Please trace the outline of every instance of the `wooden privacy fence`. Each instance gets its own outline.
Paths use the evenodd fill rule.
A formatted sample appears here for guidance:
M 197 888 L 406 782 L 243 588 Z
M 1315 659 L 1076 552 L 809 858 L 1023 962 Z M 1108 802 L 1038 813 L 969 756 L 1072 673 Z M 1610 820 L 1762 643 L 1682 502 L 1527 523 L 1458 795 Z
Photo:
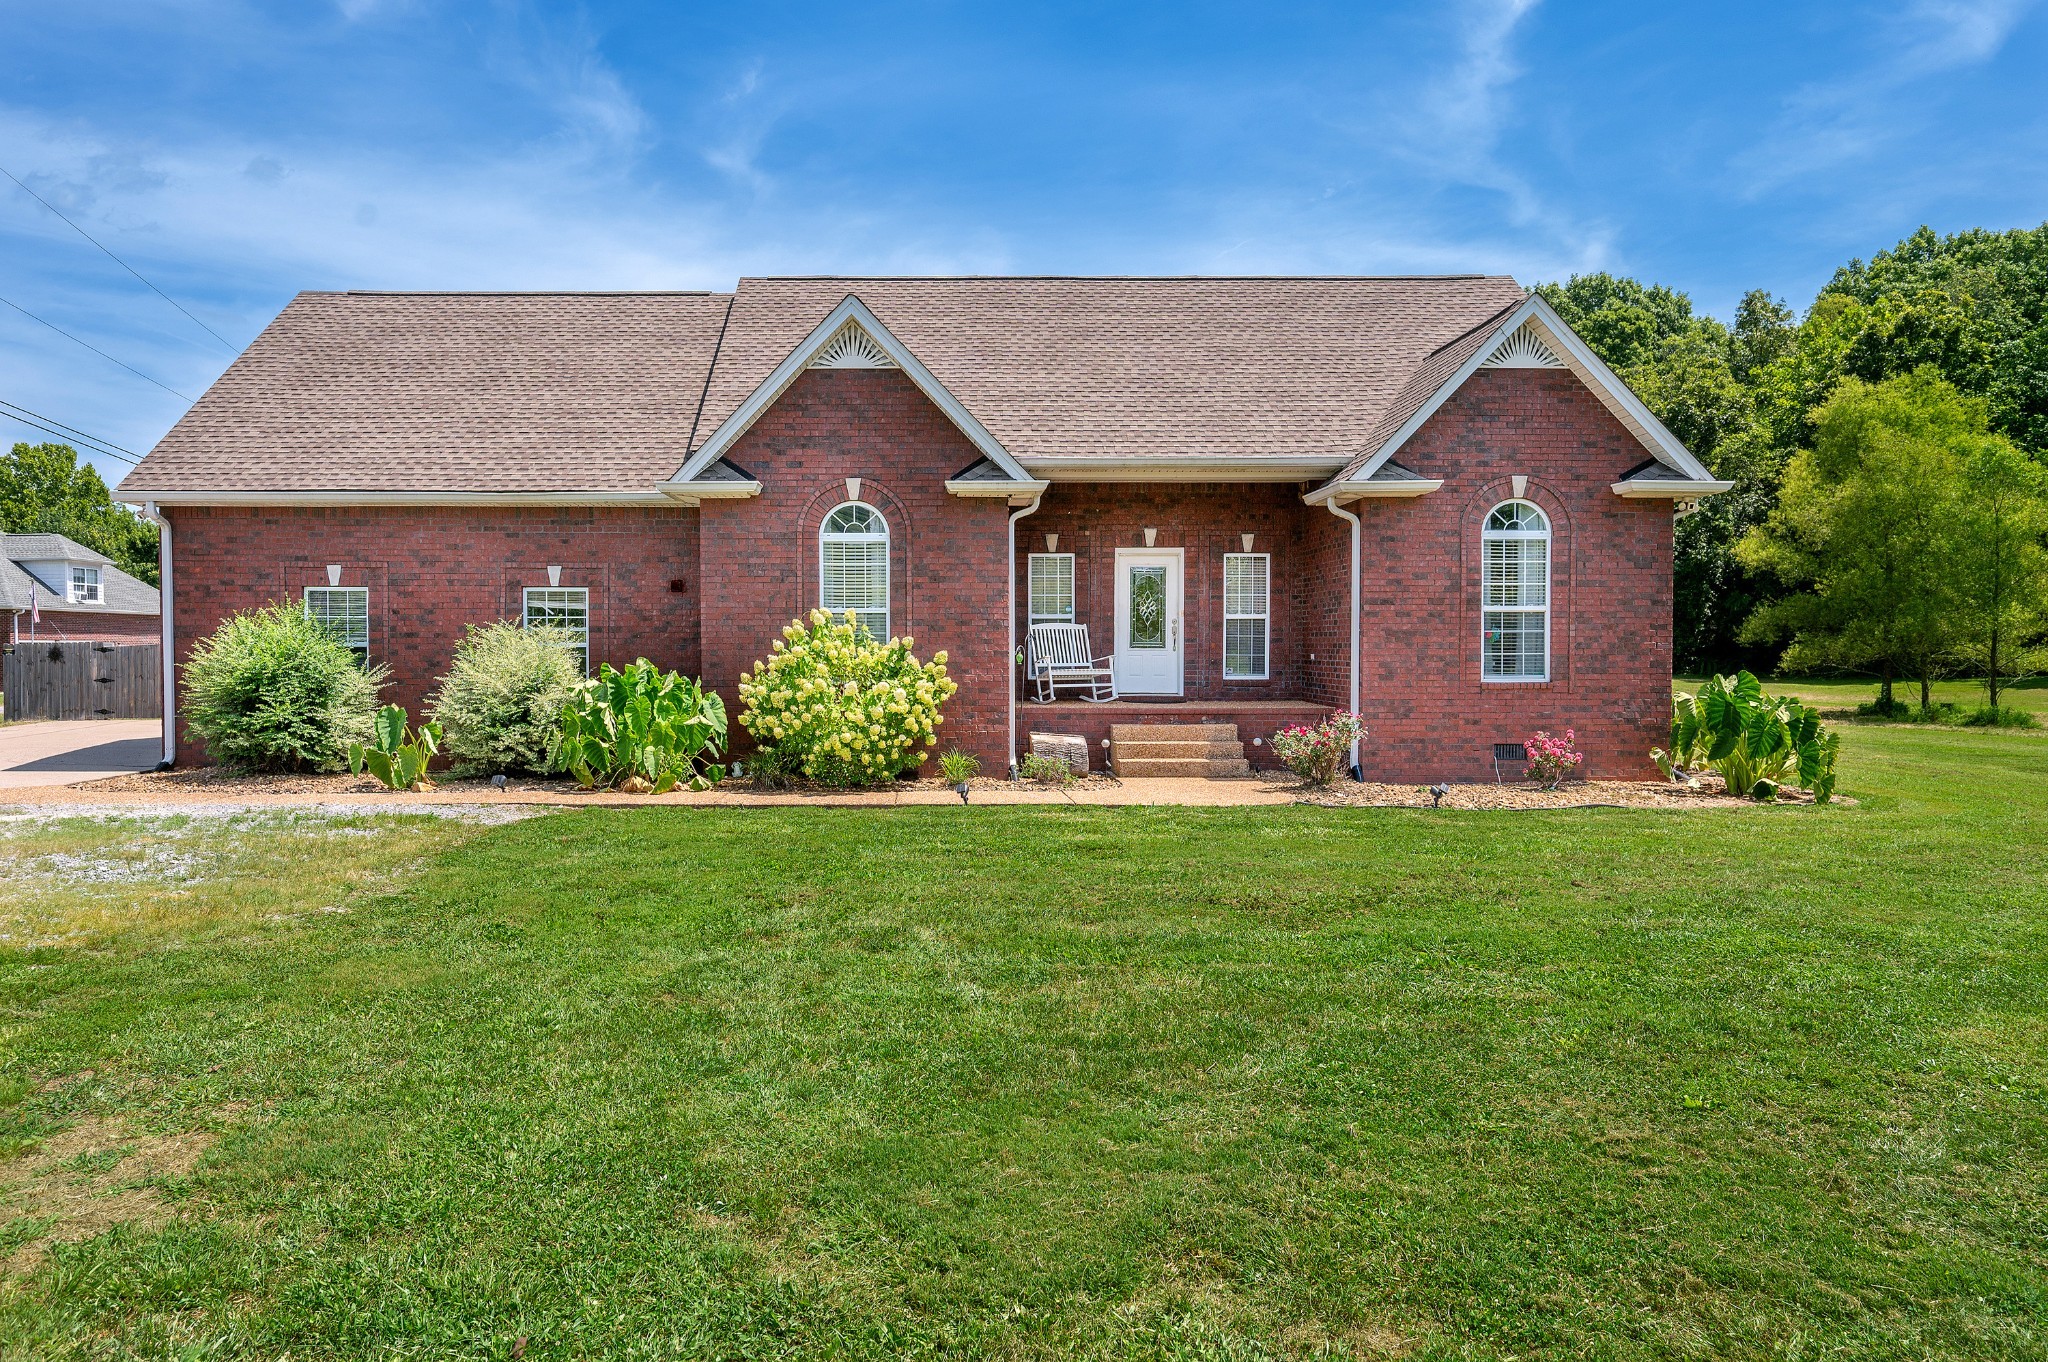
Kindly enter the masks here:
M 119 644 L 68 642 L 20 642 L 0 656 L 0 689 L 4 689 L 5 719 L 160 718 L 162 714 L 161 644 Z

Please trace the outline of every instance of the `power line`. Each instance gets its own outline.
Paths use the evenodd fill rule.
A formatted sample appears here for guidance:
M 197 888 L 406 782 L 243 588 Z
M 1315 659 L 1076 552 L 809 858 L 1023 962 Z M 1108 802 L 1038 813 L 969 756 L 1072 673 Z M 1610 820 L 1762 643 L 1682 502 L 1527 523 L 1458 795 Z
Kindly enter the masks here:
M 87 452 L 106 455 L 133 464 L 139 462 L 139 456 L 113 443 L 0 398 L 0 414 L 69 440 L 74 439 L 88 445 Z
M 34 321 L 88 349 L 131 373 L 189 403 L 194 399 L 164 384 L 48 321 L 28 311 L 4 297 L 0 297 L 0 302 Z
M 88 233 L 78 224 L 20 180 L 4 167 L 0 165 L 0 174 L 5 176 L 110 258 L 232 352 L 237 351 L 235 346 L 141 274 L 125 261 Z

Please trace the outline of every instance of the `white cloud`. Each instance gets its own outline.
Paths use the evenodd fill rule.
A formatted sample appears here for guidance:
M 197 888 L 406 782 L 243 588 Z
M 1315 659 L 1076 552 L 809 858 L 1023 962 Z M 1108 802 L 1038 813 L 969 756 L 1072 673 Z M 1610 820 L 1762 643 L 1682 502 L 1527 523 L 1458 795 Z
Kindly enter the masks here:
M 1732 161 L 1746 195 L 1755 197 L 1814 173 L 1875 154 L 1928 116 L 1925 99 L 1906 96 L 1914 87 L 1994 59 L 2036 0 L 1918 0 L 1876 29 L 1877 51 L 1868 61 L 1829 78 L 1800 87 L 1786 98 L 1783 112 L 1767 135 Z

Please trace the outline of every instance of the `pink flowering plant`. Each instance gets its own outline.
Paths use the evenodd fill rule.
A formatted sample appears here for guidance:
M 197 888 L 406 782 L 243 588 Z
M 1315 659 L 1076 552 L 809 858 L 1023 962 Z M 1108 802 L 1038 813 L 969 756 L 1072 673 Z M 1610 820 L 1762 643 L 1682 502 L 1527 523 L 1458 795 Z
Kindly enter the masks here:
M 1565 778 L 1584 761 L 1584 755 L 1575 748 L 1575 731 L 1568 728 L 1561 737 L 1554 737 L 1541 729 L 1525 740 L 1524 747 L 1528 760 L 1524 776 L 1548 789 L 1556 789 Z
M 1368 732 L 1361 716 L 1347 711 L 1338 711 L 1314 726 L 1292 725 L 1275 733 L 1271 740 L 1273 750 L 1283 763 L 1307 784 L 1317 786 L 1326 785 L 1343 766 L 1353 743 L 1363 739 Z

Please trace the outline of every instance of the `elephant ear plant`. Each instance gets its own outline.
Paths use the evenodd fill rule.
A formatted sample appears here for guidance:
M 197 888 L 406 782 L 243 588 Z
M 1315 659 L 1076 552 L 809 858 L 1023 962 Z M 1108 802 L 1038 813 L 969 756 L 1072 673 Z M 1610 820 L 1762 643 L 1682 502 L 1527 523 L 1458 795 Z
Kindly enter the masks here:
M 424 788 L 424 777 L 429 762 L 439 749 L 441 731 L 438 725 L 430 722 L 415 730 L 408 729 L 406 711 L 400 705 L 385 705 L 375 716 L 371 744 L 352 743 L 347 751 L 351 773 L 360 774 L 367 770 L 390 789 L 402 791 Z
M 615 787 L 634 793 L 662 793 L 680 784 L 692 789 L 706 789 L 724 778 L 724 767 L 699 759 L 719 757 L 727 741 L 727 717 L 722 698 L 695 680 L 662 670 L 643 658 L 619 671 L 604 663 L 596 680 L 584 683 L 563 707 L 561 736 L 555 762 L 587 789 Z
M 1735 677 L 1715 676 L 1706 681 L 1695 695 L 1679 694 L 1674 701 L 1671 750 L 1656 749 L 1650 754 L 1668 778 L 1681 779 L 1686 769 L 1711 769 L 1722 775 L 1729 792 L 1761 800 L 1772 799 L 1781 786 L 1794 785 L 1811 791 L 1817 803 L 1830 802 L 1836 783 L 1835 765 L 1840 736 L 1823 731 L 1818 711 L 1790 697 L 1769 697 L 1755 675 L 1745 670 Z

